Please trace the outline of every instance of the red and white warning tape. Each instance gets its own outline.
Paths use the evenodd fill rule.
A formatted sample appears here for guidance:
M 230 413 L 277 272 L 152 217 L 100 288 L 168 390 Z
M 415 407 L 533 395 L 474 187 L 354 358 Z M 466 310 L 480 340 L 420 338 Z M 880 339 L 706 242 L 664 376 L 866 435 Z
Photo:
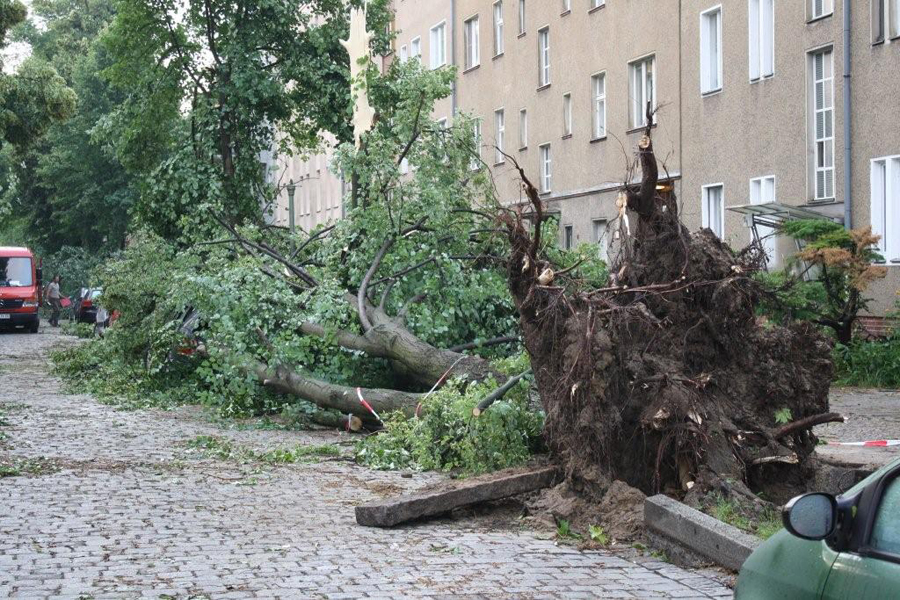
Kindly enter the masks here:
M 364 398 L 361 391 L 361 387 L 357 387 L 356 389 L 359 401 L 380 423 L 385 424 L 377 413 L 372 407 Z
M 467 356 L 463 355 L 458 358 L 439 379 L 430 390 L 429 390 L 418 404 L 415 411 L 415 417 L 418 418 L 422 407 L 422 403 L 441 385 L 458 363 L 462 361 Z
M 887 447 L 900 446 L 900 440 L 869 440 L 871 441 L 855 442 L 828 442 L 828 445 L 837 446 L 847 446 L 870 447 Z

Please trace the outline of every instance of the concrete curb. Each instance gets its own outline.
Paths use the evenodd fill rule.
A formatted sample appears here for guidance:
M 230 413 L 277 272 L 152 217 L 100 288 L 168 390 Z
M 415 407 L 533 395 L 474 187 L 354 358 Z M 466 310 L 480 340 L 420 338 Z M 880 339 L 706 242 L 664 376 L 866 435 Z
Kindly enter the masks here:
M 742 532 L 736 528 L 664 495 L 657 495 L 646 499 L 644 507 L 645 525 L 650 533 L 652 541 L 660 539 L 669 550 L 672 544 L 690 554 L 697 556 L 734 571 L 739 571 L 744 561 L 759 545 L 762 541 L 755 537 Z

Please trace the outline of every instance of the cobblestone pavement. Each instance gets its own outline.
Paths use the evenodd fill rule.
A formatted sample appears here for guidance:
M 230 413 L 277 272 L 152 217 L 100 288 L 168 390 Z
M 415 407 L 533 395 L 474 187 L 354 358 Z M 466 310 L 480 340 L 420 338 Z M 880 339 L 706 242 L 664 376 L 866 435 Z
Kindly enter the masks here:
M 201 435 L 219 435 L 253 447 L 342 441 L 337 433 L 223 430 L 197 410 L 120 412 L 84 396 L 62 395 L 58 381 L 48 374 L 47 350 L 64 338 L 47 328 L 39 334 L 0 334 L 0 409 L 8 424 L 0 428 L 0 462 L 36 465 L 30 475 L 0 478 L 0 598 L 347 598 L 719 598 L 732 596 L 714 572 L 691 572 L 657 560 L 607 552 L 582 552 L 519 528 L 495 526 L 480 518 L 443 519 L 390 530 L 365 529 L 354 524 L 353 507 L 360 502 L 434 484 L 441 476 L 373 472 L 341 460 L 263 467 L 193 456 L 185 443 Z

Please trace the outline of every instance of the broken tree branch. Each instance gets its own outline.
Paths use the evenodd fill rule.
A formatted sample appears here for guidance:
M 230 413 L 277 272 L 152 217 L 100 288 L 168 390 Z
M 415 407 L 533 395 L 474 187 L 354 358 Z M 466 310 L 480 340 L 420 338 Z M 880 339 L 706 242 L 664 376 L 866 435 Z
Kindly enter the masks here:
M 517 336 L 502 336 L 482 341 L 476 341 L 452 347 L 449 350 L 453 352 L 460 352 L 492 346 L 513 343 L 518 343 L 521 339 Z
M 473 416 L 478 417 L 489 407 L 495 402 L 500 399 L 521 381 L 523 378 L 531 373 L 531 368 L 516 376 L 512 377 L 502 386 L 498 388 L 479 402 L 477 406 L 473 410 Z
M 781 439 L 793 433 L 809 429 L 815 426 L 831 422 L 845 422 L 846 418 L 840 414 L 832 412 L 803 418 L 783 426 L 774 432 L 773 438 L 777 440 Z

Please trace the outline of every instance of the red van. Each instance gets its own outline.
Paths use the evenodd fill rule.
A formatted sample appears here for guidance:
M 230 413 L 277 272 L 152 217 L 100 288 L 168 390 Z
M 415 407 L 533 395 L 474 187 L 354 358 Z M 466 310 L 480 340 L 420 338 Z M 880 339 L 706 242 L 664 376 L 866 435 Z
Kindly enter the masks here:
M 13 327 L 23 327 L 33 333 L 37 333 L 39 328 L 39 311 L 41 300 L 41 270 L 30 250 L 19 247 L 0 247 L 0 328 Z

